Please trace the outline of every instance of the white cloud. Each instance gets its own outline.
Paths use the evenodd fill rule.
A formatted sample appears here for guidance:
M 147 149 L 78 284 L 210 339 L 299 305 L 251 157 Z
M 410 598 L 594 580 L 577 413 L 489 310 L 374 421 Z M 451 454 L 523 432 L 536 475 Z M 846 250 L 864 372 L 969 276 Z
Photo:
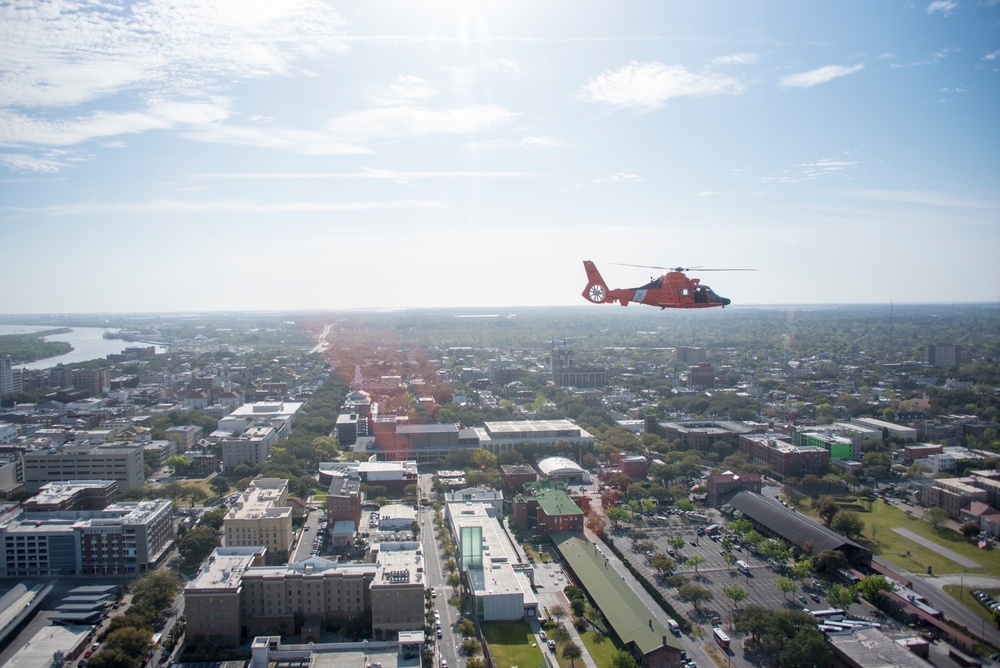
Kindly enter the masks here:
M 326 202 L 304 201 L 280 202 L 262 202 L 238 200 L 203 201 L 173 200 L 151 200 L 143 202 L 121 203 L 94 201 L 61 204 L 36 208 L 0 207 L 0 212 L 8 213 L 7 218 L 23 214 L 61 216 L 136 214 L 155 214 L 170 215 L 204 214 L 217 215 L 224 214 L 325 213 L 377 210 L 438 209 L 449 208 L 447 204 L 438 200 Z
M 424 107 L 404 106 L 377 108 L 349 113 L 333 119 L 326 124 L 329 129 L 342 137 L 360 138 L 386 138 L 419 137 L 437 134 L 472 134 L 495 130 L 511 122 L 516 115 L 500 105 L 473 105 L 441 110 L 432 110 Z
M 46 117 L 32 117 L 8 110 L 0 109 L 0 146 L 71 146 L 94 139 L 161 129 L 167 129 L 188 124 L 210 123 L 226 118 L 228 114 L 228 102 L 221 100 L 202 102 L 178 102 L 168 101 L 150 101 L 145 108 L 137 111 L 115 112 L 100 111 L 61 120 L 53 120 Z
M 371 93 L 369 97 L 373 104 L 383 106 L 408 105 L 424 101 L 437 94 L 428 80 L 422 77 L 411 75 L 399 75 L 394 82 Z
M 62 171 L 70 165 L 64 161 L 23 154 L 7 153 L 2 153 L 0 156 L 0 163 L 10 169 L 17 171 L 24 171 L 42 173 L 57 173 Z
M 434 179 L 511 179 L 540 178 L 542 174 L 524 172 L 457 171 L 430 171 L 416 172 L 377 168 L 365 168 L 356 172 L 319 172 L 313 173 L 299 172 L 225 173 L 212 173 L 195 175 L 195 178 L 212 179 L 230 179 L 234 180 L 251 179 L 363 179 L 386 180 L 401 183 L 410 183 L 417 180 Z
M 218 123 L 188 127 L 182 135 L 192 140 L 205 142 L 258 147 L 316 156 L 371 154 L 371 149 L 343 138 L 335 133 L 320 131 L 268 127 L 264 128 L 227 125 Z
M 636 183 L 646 181 L 643 177 L 633 174 L 620 172 L 618 173 L 612 173 L 604 177 L 596 179 L 592 182 L 596 184 L 621 183 Z
M 0 62 L 0 105 L 24 107 L 64 107 L 90 102 L 124 90 L 154 91 L 158 94 L 184 94 L 233 77 L 242 79 L 290 73 L 297 58 L 331 52 L 343 52 L 347 47 L 338 37 L 343 21 L 320 0 L 207 0 L 179 3 L 162 0 L 145 0 L 122 6 L 107 2 L 22 3 L 6 9 L 0 28 L 0 41 L 5 44 Z
M 864 68 L 863 63 L 852 66 L 829 65 L 805 72 L 789 75 L 783 78 L 779 85 L 784 88 L 807 88 L 858 72 Z
M 476 150 L 484 150 L 518 148 L 561 148 L 570 146 L 570 144 L 564 141 L 550 137 L 540 136 L 526 136 L 519 139 L 513 140 L 499 139 L 470 142 L 466 143 L 464 147 Z
M 730 65 L 753 64 L 757 63 L 760 57 L 756 54 L 744 53 L 738 53 L 736 54 L 731 54 L 714 58 L 710 63 L 712 65 Z
M 989 53 L 984 56 L 984 60 L 995 60 L 1000 57 L 1000 50 L 998 50 L 993 52 Z
M 601 102 L 617 107 L 651 109 L 660 108 L 669 99 L 682 96 L 699 96 L 743 93 L 745 86 L 739 79 L 709 71 L 693 72 L 680 65 L 668 65 L 657 61 L 643 63 L 632 61 L 620 69 L 603 73 L 592 79 L 577 94 L 578 99 L 588 102 Z
M 946 16 L 950 15 L 951 12 L 958 7 L 958 2 L 951 0 L 935 0 L 929 4 L 927 8 L 927 13 L 932 14 L 936 12 L 940 12 Z

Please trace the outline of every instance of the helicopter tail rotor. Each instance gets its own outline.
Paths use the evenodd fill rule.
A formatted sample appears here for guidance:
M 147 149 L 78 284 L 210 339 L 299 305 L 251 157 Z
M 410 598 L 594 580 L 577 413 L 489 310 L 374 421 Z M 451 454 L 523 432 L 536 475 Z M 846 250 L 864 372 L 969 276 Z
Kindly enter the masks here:
M 586 260 L 584 265 L 587 275 L 588 282 L 582 294 L 583 297 L 589 301 L 596 304 L 606 303 L 613 300 L 609 298 L 609 291 L 607 286 L 596 266 L 592 261 Z

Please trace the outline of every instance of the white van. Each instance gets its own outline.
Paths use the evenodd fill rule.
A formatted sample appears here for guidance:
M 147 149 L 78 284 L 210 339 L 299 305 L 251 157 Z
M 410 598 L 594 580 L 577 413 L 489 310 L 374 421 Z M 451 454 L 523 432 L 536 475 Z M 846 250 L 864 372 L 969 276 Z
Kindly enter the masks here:
M 680 628 L 678 623 L 675 620 L 667 618 L 667 626 L 671 632 L 676 635 L 680 635 Z

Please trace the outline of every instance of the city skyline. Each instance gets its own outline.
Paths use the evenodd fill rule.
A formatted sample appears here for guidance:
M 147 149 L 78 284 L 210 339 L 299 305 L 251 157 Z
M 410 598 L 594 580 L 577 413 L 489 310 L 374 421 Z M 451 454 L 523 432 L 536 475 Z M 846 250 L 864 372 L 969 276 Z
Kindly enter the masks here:
M 997 109 L 1000 9 L 998 0 L 812 5 L 773 1 L 747 6 L 643 2 L 623 4 L 513 2 L 487 6 L 448 2 L 327 3 L 319 0 L 167 4 L 153 0 L 129 3 L 25 3 L 0 7 L 0 30 L 7 48 L 0 56 L 0 236 L 5 252 L 3 313 L 90 313 L 585 305 L 583 259 L 594 260 L 612 288 L 638 286 L 661 272 L 612 264 L 757 268 L 753 273 L 699 275 L 732 305 L 877 303 L 996 302 L 1000 295 Z

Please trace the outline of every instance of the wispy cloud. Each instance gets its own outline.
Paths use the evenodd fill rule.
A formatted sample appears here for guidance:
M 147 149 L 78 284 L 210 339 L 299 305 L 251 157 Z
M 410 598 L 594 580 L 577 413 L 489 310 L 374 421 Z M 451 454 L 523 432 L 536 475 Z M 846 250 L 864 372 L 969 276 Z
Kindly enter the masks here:
M 577 98 L 586 102 L 599 102 L 622 108 L 656 109 L 662 107 L 668 99 L 684 96 L 699 96 L 743 93 L 745 86 L 739 79 L 710 71 L 693 72 L 681 65 L 670 65 L 656 61 L 643 63 L 632 61 L 620 69 L 602 73 L 586 84 L 577 94 Z
M 950 13 L 958 7 L 958 3 L 954 0 L 935 0 L 927 6 L 927 14 L 933 14 L 939 12 L 946 16 L 950 15 Z
M 790 169 L 784 173 L 776 176 L 764 176 L 759 179 L 760 183 L 771 184 L 791 184 L 812 181 L 828 176 L 840 174 L 859 165 L 861 161 L 853 160 L 825 158 L 813 162 L 801 163 L 795 166 L 794 170 Z
M 210 173 L 195 175 L 194 178 L 228 180 L 261 179 L 271 180 L 278 179 L 363 179 L 384 180 L 402 183 L 411 183 L 419 180 L 438 179 L 519 179 L 542 178 L 542 174 L 527 172 L 460 171 L 429 171 L 417 172 L 375 168 L 367 168 L 354 172 L 319 172 L 313 173 L 293 172 L 283 173 L 279 172 L 241 173 Z
M 854 190 L 852 191 L 844 191 L 845 194 L 873 200 L 919 206 L 929 206 L 949 208 L 981 210 L 1000 212 L 1000 198 L 989 198 L 962 197 L 948 193 L 921 191 L 862 190 Z
M 467 148 L 478 150 L 508 149 L 515 148 L 563 148 L 571 145 L 564 141 L 550 137 L 538 136 L 526 136 L 519 139 L 498 139 L 469 142 L 464 145 Z
M 448 204 L 439 200 L 327 202 L 303 201 L 281 202 L 261 202 L 241 200 L 198 201 L 163 199 L 129 203 L 118 203 L 98 201 L 58 204 L 39 208 L 0 207 L 0 213 L 9 218 L 30 214 L 54 216 L 141 214 L 160 215 L 195 214 L 217 215 L 222 214 L 325 213 L 377 210 L 436 209 L 450 208 Z
M 9 146 L 68 146 L 96 139 L 220 120 L 228 116 L 228 104 L 220 104 L 219 90 L 235 81 L 298 73 L 299 61 L 324 54 L 345 52 L 349 48 L 339 37 L 344 21 L 321 0 L 206 0 L 178 3 L 161 0 L 141 0 L 131 3 L 66 1 L 55 3 L 7 3 L 0 26 L 0 41 L 5 45 L 0 56 L 0 143 Z
M 399 75 L 392 83 L 376 89 L 368 95 L 373 104 L 380 106 L 408 105 L 424 101 L 437 94 L 427 79 L 419 76 L 411 75 Z
M 363 139 L 390 139 L 408 137 L 420 137 L 438 134 L 473 134 L 495 130 L 511 122 L 518 115 L 498 105 L 486 104 L 435 110 L 423 107 L 409 106 L 379 107 L 345 114 L 329 121 L 327 127 L 339 136 Z
M 609 174 L 605 177 L 602 177 L 594 180 L 593 183 L 598 184 L 629 183 L 634 183 L 645 182 L 644 178 L 638 175 L 629 173 L 618 172 Z
M 50 174 L 54 173 L 58 173 L 70 166 L 67 162 L 60 160 L 24 154 L 12 153 L 2 153 L 0 156 L 0 163 L 12 170 L 24 172 L 46 173 Z
M 829 65 L 812 70 L 786 76 L 781 80 L 779 85 L 783 88 L 808 88 L 817 85 L 827 83 L 831 81 L 865 69 L 863 63 L 851 66 Z
M 191 140 L 214 143 L 248 146 L 278 150 L 305 155 L 321 156 L 338 155 L 360 155 L 373 153 L 370 148 L 350 141 L 339 134 L 328 131 L 310 130 L 298 130 L 287 128 L 239 126 L 221 123 L 210 123 L 185 128 L 182 135 Z
M 99 111 L 61 119 L 28 115 L 7 109 L 0 109 L 0 146 L 73 146 L 90 140 L 154 130 L 169 129 L 184 125 L 210 123 L 224 119 L 229 115 L 227 100 L 216 99 L 202 102 L 187 102 L 168 100 L 151 100 L 142 109 L 122 112 Z
M 983 59 L 986 60 L 995 60 L 1000 57 L 1000 50 L 999 50 L 991 52 L 985 55 Z
M 717 57 L 711 60 L 710 64 L 714 66 L 727 65 L 737 65 L 754 64 L 759 61 L 759 55 L 750 53 L 736 53 Z

